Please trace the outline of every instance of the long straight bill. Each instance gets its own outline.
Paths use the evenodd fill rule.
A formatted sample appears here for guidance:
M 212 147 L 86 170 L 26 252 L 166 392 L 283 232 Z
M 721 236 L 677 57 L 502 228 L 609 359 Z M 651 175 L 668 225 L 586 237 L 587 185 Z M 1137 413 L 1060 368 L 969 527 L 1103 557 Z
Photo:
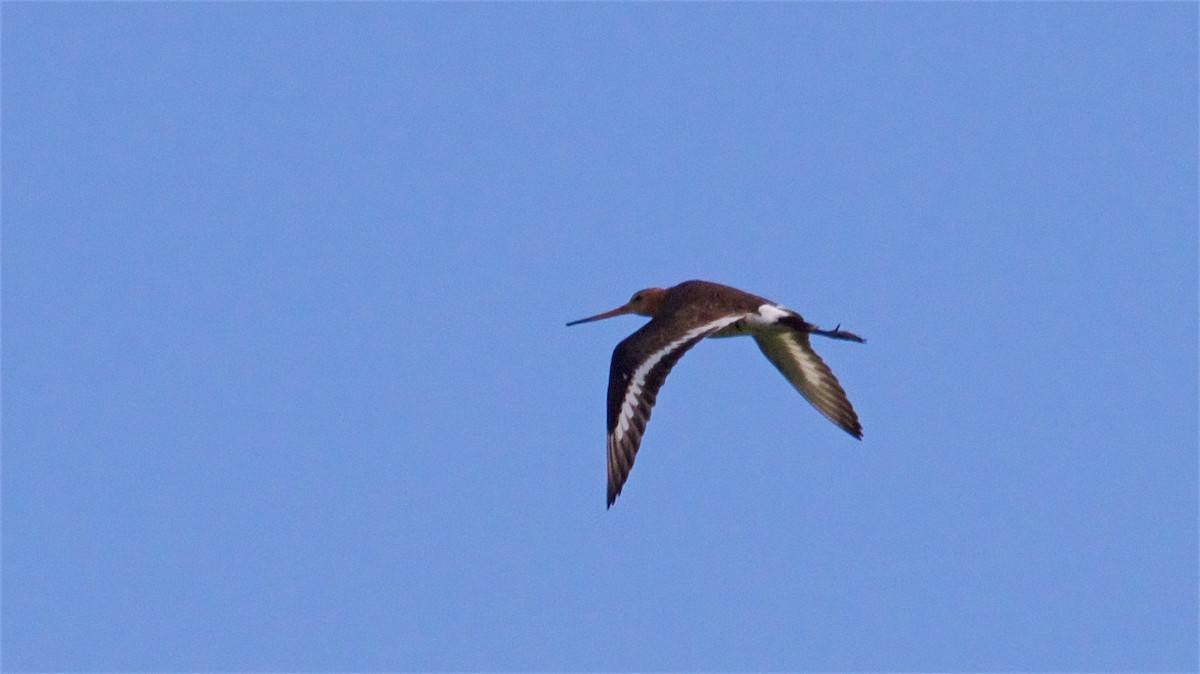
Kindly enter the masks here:
M 570 322 L 566 324 L 568 327 L 575 325 L 604 319 L 624 314 L 630 313 L 631 311 L 628 304 L 626 304 L 613 310 L 590 317 Z

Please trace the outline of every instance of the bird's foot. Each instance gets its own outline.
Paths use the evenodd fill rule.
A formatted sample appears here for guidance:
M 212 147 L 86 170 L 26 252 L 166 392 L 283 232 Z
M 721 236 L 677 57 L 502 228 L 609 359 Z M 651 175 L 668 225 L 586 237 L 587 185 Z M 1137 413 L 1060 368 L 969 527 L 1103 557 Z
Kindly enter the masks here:
M 840 323 L 832 330 L 824 330 L 813 326 L 810 330 L 811 333 L 818 334 L 829 338 L 865 343 L 865 339 L 851 332 L 840 329 Z

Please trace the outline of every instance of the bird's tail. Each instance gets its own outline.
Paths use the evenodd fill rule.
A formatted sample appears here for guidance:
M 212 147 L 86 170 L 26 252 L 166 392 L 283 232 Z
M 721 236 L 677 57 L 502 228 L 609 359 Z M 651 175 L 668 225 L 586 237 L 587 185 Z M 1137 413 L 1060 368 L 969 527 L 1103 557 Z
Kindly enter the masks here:
M 783 318 L 780 322 L 794 329 L 808 333 L 820 335 L 828 338 L 865 343 L 866 340 L 854 333 L 840 329 L 840 323 L 832 330 L 825 330 L 813 324 L 809 323 L 797 314 Z

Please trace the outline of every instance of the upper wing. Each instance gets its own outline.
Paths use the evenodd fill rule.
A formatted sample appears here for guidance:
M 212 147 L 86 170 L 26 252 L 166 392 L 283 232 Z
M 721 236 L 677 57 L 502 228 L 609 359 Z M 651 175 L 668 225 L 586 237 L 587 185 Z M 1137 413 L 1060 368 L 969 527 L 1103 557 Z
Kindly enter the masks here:
M 807 331 L 791 330 L 767 334 L 757 334 L 754 338 L 764 354 L 811 404 L 825 416 L 847 432 L 861 440 L 862 428 L 855 412 L 844 391 L 830 369 L 812 349 Z
M 704 338 L 740 319 L 742 314 L 719 317 L 680 334 L 671 324 L 654 319 L 620 343 L 613 352 L 608 393 L 608 430 L 607 439 L 608 507 L 612 505 L 620 492 L 632 467 L 658 392 L 670 371 L 686 351 Z

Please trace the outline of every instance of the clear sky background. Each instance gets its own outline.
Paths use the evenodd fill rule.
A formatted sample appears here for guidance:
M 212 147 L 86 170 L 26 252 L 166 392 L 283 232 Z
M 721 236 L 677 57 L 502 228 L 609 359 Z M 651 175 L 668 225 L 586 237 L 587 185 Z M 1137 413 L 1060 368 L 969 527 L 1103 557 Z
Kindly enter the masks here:
M 6 670 L 1195 670 L 1197 664 L 1197 7 L 1194 3 L 660 4 L 5 3 L 2 16 L 3 400 L 2 659 Z M 624 496 L 605 510 L 605 393 L 611 349 L 644 319 L 626 318 L 566 329 L 563 323 L 623 304 L 635 290 L 692 278 L 729 283 L 866 336 L 868 343 L 815 342 L 857 406 L 866 434 L 858 443 L 810 409 L 746 338 L 700 343 L 668 378 Z

